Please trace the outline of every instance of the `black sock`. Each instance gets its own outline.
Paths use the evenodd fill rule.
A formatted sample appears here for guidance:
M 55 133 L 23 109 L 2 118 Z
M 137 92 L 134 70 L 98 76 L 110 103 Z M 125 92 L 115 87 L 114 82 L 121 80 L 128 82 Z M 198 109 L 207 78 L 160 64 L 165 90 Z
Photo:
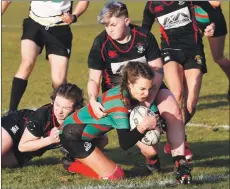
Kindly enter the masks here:
M 178 156 L 172 157 L 173 159 L 173 163 L 177 162 L 175 161 L 186 160 L 185 157 L 186 156 L 180 155 Z
M 10 102 L 9 111 L 12 111 L 17 110 L 19 103 L 26 89 L 27 85 L 27 80 L 25 80 L 18 78 L 14 77 L 12 83 L 11 95 Z

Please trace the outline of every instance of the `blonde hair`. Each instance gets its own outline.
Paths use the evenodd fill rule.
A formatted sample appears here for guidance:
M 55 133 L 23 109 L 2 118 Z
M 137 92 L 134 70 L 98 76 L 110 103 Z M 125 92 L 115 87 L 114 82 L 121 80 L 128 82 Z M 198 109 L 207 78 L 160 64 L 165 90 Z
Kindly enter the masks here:
M 123 16 L 128 17 L 128 11 L 126 6 L 127 5 L 123 3 L 118 1 L 113 2 L 107 3 L 101 11 L 98 17 L 98 21 L 100 24 L 104 24 L 108 23 L 110 18 L 114 16 L 114 17 L 118 17 L 116 18 Z

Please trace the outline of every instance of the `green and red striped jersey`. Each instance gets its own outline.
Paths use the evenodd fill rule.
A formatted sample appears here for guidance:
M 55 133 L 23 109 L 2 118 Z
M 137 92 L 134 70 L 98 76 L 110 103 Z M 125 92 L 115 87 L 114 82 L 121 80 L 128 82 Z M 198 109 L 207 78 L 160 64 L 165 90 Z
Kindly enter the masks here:
M 130 129 L 128 113 L 129 114 L 128 110 L 125 106 L 121 99 L 120 85 L 109 90 L 102 94 L 102 96 L 98 97 L 98 102 L 99 102 L 104 106 L 106 114 L 107 113 L 109 113 L 105 117 L 98 119 L 94 114 L 92 108 L 90 104 L 76 111 L 71 115 L 67 117 L 63 124 L 61 129 L 60 134 L 62 133 L 62 129 L 68 124 L 84 124 L 86 125 L 82 133 L 82 139 L 85 140 L 91 140 L 102 134 L 107 132 L 115 128 L 116 129 Z M 124 90 L 124 97 L 128 97 L 128 92 Z

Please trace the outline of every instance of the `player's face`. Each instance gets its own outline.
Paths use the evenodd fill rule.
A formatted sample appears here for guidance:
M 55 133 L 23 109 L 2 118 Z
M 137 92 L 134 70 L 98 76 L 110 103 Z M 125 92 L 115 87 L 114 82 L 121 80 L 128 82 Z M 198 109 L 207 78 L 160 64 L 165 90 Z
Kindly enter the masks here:
M 141 77 L 139 78 L 138 78 L 134 84 L 129 83 L 128 86 L 132 97 L 140 102 L 142 102 L 146 100 L 149 95 L 150 91 L 152 87 L 152 80 L 146 79 Z
M 128 32 L 127 32 L 129 28 L 130 19 L 123 16 L 119 17 L 118 18 L 113 16 L 113 18 L 112 16 L 107 24 L 105 24 L 105 29 L 108 35 L 114 40 L 123 40 L 126 36 L 127 38 Z
M 59 122 L 63 122 L 66 117 L 73 111 L 73 107 L 74 103 L 73 101 L 65 98 L 61 96 L 57 95 L 53 103 L 54 105 L 54 113 L 56 117 Z

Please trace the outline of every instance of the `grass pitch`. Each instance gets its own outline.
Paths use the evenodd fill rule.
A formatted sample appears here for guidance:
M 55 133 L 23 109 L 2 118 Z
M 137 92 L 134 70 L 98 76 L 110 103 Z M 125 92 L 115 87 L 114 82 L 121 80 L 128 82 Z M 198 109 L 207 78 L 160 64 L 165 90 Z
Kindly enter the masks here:
M 225 189 L 229 188 L 229 130 L 217 127 L 221 125 L 229 125 L 229 104 L 226 98 L 228 83 L 227 79 L 221 69 L 213 62 L 208 43 L 206 38 L 204 38 L 205 49 L 208 69 L 208 74 L 204 75 L 203 83 L 196 113 L 191 123 L 194 125 L 208 125 L 208 127 L 187 127 L 188 139 L 194 154 L 194 164 L 193 175 L 195 183 L 189 187 L 193 188 L 202 188 L 206 189 L 221 188 Z M 120 164 L 125 171 L 127 179 L 119 182 L 96 181 L 87 179 L 79 175 L 72 175 L 66 172 L 59 163 L 62 154 L 57 150 L 49 151 L 40 158 L 36 158 L 23 168 L 13 169 L 2 169 L 2 188 L 16 189 L 17 188 L 47 188 L 64 188 L 62 189 L 72 188 L 159 188 L 165 187 L 174 180 L 172 162 L 171 158 L 163 154 L 164 136 L 160 146 L 160 157 L 163 170 L 163 174 L 157 174 L 147 175 L 146 171 L 144 158 L 136 147 L 124 152 L 119 148 L 116 133 L 111 131 L 109 134 L 110 142 L 107 148 L 106 154 L 116 162 Z M 2 112 L 8 109 L 12 79 L 18 68 L 20 61 L 20 39 L 22 32 L 22 20 L 27 16 L 29 8 L 29 2 L 13 2 L 2 18 Z M 86 87 L 88 75 L 87 64 L 87 57 L 93 41 L 96 36 L 103 30 L 103 27 L 97 24 L 96 19 L 99 12 L 102 7 L 104 2 L 93 2 L 86 13 L 79 19 L 78 23 L 72 25 L 72 31 L 74 35 L 73 44 L 72 55 L 69 68 L 68 81 L 78 84 L 82 88 L 86 91 Z M 49 65 L 45 59 L 44 52 L 38 59 L 33 72 L 29 80 L 28 86 L 20 104 L 19 108 L 29 108 L 38 107 L 50 101 L 49 96 L 52 90 Z M 127 3 L 133 23 L 137 24 L 141 24 L 142 13 L 144 6 L 144 2 L 135 2 L 127 1 Z M 226 18 L 227 24 L 229 24 L 229 2 L 224 2 L 222 7 Z M 229 59 L 229 34 L 226 39 L 225 50 L 225 54 Z M 157 39 L 159 39 L 159 29 L 156 23 L 152 30 Z M 176 188 L 184 188 L 184 186 L 179 186 Z

